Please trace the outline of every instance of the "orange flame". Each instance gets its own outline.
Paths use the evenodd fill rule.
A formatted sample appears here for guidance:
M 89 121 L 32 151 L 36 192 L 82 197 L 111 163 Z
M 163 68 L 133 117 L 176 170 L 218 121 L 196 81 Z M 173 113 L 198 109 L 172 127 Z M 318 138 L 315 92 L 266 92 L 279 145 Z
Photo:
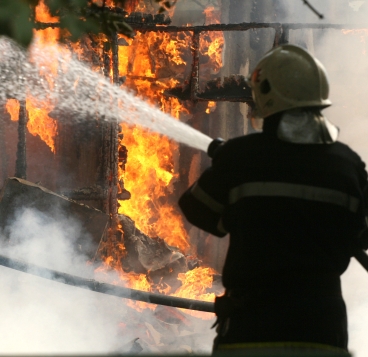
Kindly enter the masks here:
M 216 274 L 215 270 L 209 267 L 198 267 L 185 273 L 179 273 L 178 278 L 182 283 L 182 287 L 178 288 L 173 296 L 183 297 L 202 300 L 205 301 L 214 301 L 214 293 L 207 293 L 206 290 L 212 287 L 213 279 L 213 275 Z
M 38 41 L 44 44 L 56 43 L 60 37 L 60 29 L 56 28 L 46 28 L 48 29 L 40 30 L 36 31 L 37 42 Z M 48 7 L 45 5 L 44 0 L 41 0 L 35 9 L 35 19 L 40 22 L 47 23 L 55 23 L 59 22 L 59 18 L 51 16 Z
M 35 136 L 37 135 L 50 147 L 51 151 L 55 153 L 55 148 L 54 139 L 57 133 L 57 128 L 55 120 L 54 120 L 47 115 L 52 108 L 53 107 L 49 106 L 44 107 L 44 104 L 40 104 L 36 99 L 29 95 L 26 100 L 26 109 L 28 113 L 28 118 L 27 127 L 30 133 Z M 6 109 L 10 115 L 12 121 L 19 121 L 19 114 L 20 104 L 18 100 L 13 99 L 9 99 L 6 104 Z
M 108 7 L 114 7 L 115 5 L 113 0 L 105 0 L 105 6 Z M 93 3 L 97 4 L 98 6 L 102 6 L 104 2 L 103 0 L 93 0 Z
M 187 251 L 189 247 L 188 236 L 184 228 L 181 217 L 168 202 L 166 198 L 173 188 L 171 187 L 176 176 L 173 166 L 173 155 L 177 150 L 177 144 L 169 141 L 167 138 L 155 133 L 149 133 L 138 127 L 130 128 L 123 123 L 122 128 L 124 135 L 122 143 L 127 146 L 129 152 L 128 157 L 128 161 L 124 175 L 125 186 L 127 190 L 131 192 L 132 198 L 126 201 L 119 201 L 120 205 L 119 212 L 128 216 L 134 220 L 137 228 L 146 234 L 152 237 L 159 236 L 164 239 L 170 245 L 178 247 L 183 251 Z
M 201 36 L 200 41 L 200 49 L 202 54 L 208 55 L 210 59 L 211 67 L 213 73 L 217 73 L 221 68 L 223 64 L 222 57 L 222 53 L 225 42 L 223 32 L 217 32 L 209 31 Z M 220 24 L 220 12 L 215 10 L 215 9 L 212 5 L 204 10 L 206 18 L 206 24 Z
M 210 101 L 208 102 L 208 106 L 206 110 L 206 113 L 209 114 L 215 110 L 216 108 L 216 104 L 217 106 L 216 102 Z
M 189 238 L 182 221 L 181 217 L 169 203 L 167 198 L 173 190 L 173 183 L 177 176 L 174 163 L 178 146 L 161 135 L 148 132 L 139 127 L 133 127 L 123 124 L 121 130 L 124 136 L 120 144 L 128 148 L 128 161 L 124 170 L 119 173 L 126 189 L 131 192 L 131 199 L 127 201 L 119 201 L 120 206 L 119 212 L 132 218 L 139 229 L 151 237 L 160 236 L 170 245 L 178 247 L 184 252 L 189 250 Z M 176 86 L 185 79 L 184 70 L 186 66 L 187 59 L 191 60 L 191 35 L 186 33 L 176 34 L 148 32 L 149 33 L 137 33 L 134 39 L 126 39 L 127 46 L 119 46 L 119 76 L 127 76 L 125 84 L 139 95 L 160 106 L 161 110 L 169 113 L 176 118 L 189 113 L 185 107 L 175 98 L 167 98 L 163 95 L 165 90 Z M 203 268 L 199 267 L 184 274 L 179 274 L 178 279 L 182 282 L 182 286 L 172 295 L 177 296 L 208 301 L 214 301 L 215 295 L 205 291 L 212 286 L 214 270 L 210 268 Z M 211 74 L 218 72 L 222 65 L 222 51 L 224 43 L 223 33 L 212 32 L 201 37 L 200 48 L 201 53 L 207 55 Z M 132 279 L 121 274 L 121 278 L 130 287 L 151 291 L 150 282 L 142 276 L 136 276 Z M 206 17 L 209 22 L 219 23 L 219 14 L 212 9 L 206 10 Z M 212 318 L 211 314 L 192 312 L 195 316 L 203 318 Z M 208 102 L 208 114 L 216 108 L 216 102 Z M 162 293 L 168 293 L 168 289 L 163 289 Z
M 173 191 L 173 185 L 178 175 L 175 171 L 175 160 L 177 160 L 178 145 L 167 138 L 158 134 L 150 133 L 138 127 L 129 127 L 125 124 L 120 127 L 124 135 L 121 144 L 127 146 L 129 153 L 125 171 L 119 172 L 126 189 L 131 192 L 132 198 L 127 201 L 119 201 L 119 212 L 131 217 L 135 221 L 137 228 L 152 237 L 160 236 L 170 245 L 177 247 L 185 253 L 189 250 L 189 239 L 181 217 L 170 203 L 168 198 Z M 191 60 L 191 36 L 188 32 L 177 35 L 151 32 L 144 34 L 138 32 L 133 40 L 127 39 L 128 46 L 119 46 L 119 76 L 127 75 L 126 85 L 133 90 L 176 118 L 189 112 L 177 99 L 165 97 L 164 91 L 184 82 L 187 59 Z M 55 153 L 54 140 L 57 131 L 56 122 L 47 115 L 54 108 L 48 103 L 39 103 L 29 95 L 26 102 L 29 118 L 28 129 L 34 135 L 38 134 Z M 186 297 L 208 301 L 214 301 L 214 294 L 207 293 L 206 289 L 212 285 L 213 270 L 209 268 L 198 268 L 178 276 L 183 285 L 175 292 L 176 296 Z M 145 274 L 124 273 L 116 257 L 108 256 L 100 270 L 112 267 L 119 273 L 119 284 L 123 283 L 131 288 L 146 291 L 152 291 L 152 285 Z M 216 73 L 222 65 L 221 52 L 223 45 L 223 37 L 217 33 L 210 33 L 200 43 L 202 53 L 208 56 L 210 64 L 213 68 L 212 73 Z M 58 28 L 36 31 L 36 38 L 42 44 L 56 41 L 61 37 Z M 55 22 L 59 20 L 51 16 L 42 0 L 36 10 L 36 20 L 46 22 Z M 135 309 L 154 308 L 151 304 L 129 302 Z M 205 16 L 215 21 L 215 12 L 211 10 Z M 117 248 L 120 257 L 124 257 L 124 245 Z M 58 69 L 57 64 L 50 70 L 56 78 Z M 137 5 L 138 0 L 131 0 L 129 10 L 133 10 L 133 6 Z M 52 90 L 54 82 L 53 77 L 46 77 Z M 9 112 L 14 114 L 13 103 L 9 103 Z M 209 103 L 208 109 L 212 110 L 216 105 Z M 107 6 L 113 6 L 113 1 L 106 1 Z M 161 287 L 162 293 L 168 293 L 168 289 Z M 142 1 L 135 9 L 142 10 Z
M 213 276 L 216 272 L 212 268 L 208 267 L 198 267 L 185 273 L 180 273 L 177 278 L 182 282 L 182 286 L 172 295 L 174 296 L 205 301 L 214 302 L 215 298 L 215 293 L 207 293 L 206 290 L 212 287 L 213 280 Z M 193 316 L 199 317 L 203 319 L 211 319 L 213 318 L 212 314 L 194 311 L 186 310 L 181 310 L 184 312 L 189 314 Z
M 20 104 L 18 100 L 14 99 L 9 99 L 7 102 L 5 107 L 9 114 L 10 114 L 12 122 L 13 121 L 18 121 L 19 117 Z
M 117 285 L 121 285 L 126 286 L 132 289 L 149 292 L 153 290 L 150 283 L 149 283 L 145 274 L 126 273 L 119 267 L 113 265 L 115 264 L 113 256 L 107 256 L 104 260 L 100 266 L 94 270 L 97 275 L 98 273 L 99 279 L 104 280 L 103 275 L 104 274 L 111 270 L 111 266 L 114 266 L 115 272 L 116 270 L 119 275 L 119 281 L 114 281 L 110 283 Z M 154 305 L 143 302 L 135 301 L 128 299 L 126 299 L 127 305 L 139 311 L 148 308 L 153 310 L 155 307 Z M 124 246 L 120 247 L 125 250 Z
M 35 136 L 38 135 L 50 148 L 52 152 L 55 152 L 54 138 L 55 138 L 57 129 L 55 120 L 54 120 L 47 115 L 54 107 L 46 101 L 40 102 L 30 95 L 28 95 L 26 99 L 26 109 L 28 113 L 28 120 L 27 127 L 30 133 Z M 35 40 L 39 46 L 43 46 L 45 47 L 51 44 L 57 43 L 60 37 L 60 30 L 57 28 L 46 28 L 48 29 L 35 31 Z M 36 21 L 47 23 L 54 23 L 60 20 L 56 17 L 51 16 L 48 7 L 45 5 L 44 0 L 41 0 L 35 9 L 35 17 Z M 10 114 L 13 121 L 17 121 L 19 116 L 19 102 L 15 100 L 11 99 L 7 101 L 6 108 Z M 54 78 L 57 74 L 57 63 L 54 64 L 47 63 L 43 64 L 48 67 L 52 72 L 52 76 L 41 73 L 46 79 L 49 84 L 50 89 L 52 89 L 54 84 Z
M 48 114 L 52 108 L 47 106 L 40 106 L 36 99 L 28 95 L 26 102 L 26 108 L 28 112 L 28 120 L 27 127 L 30 133 L 35 136 L 38 135 L 50 148 L 53 153 L 55 153 L 55 145 L 54 140 L 56 136 L 57 132 L 57 126 L 55 120 L 49 117 Z
M 41 0 L 35 9 L 35 17 L 36 21 L 47 23 L 56 23 L 60 20 L 58 19 L 60 18 L 51 16 L 49 9 L 46 5 L 45 6 L 44 0 Z
M 135 11 L 140 1 L 141 0 L 126 0 L 125 5 L 125 10 L 129 12 L 131 12 Z
M 173 206 L 168 203 L 166 198 L 172 190 L 172 186 L 177 176 L 174 172 L 174 154 L 177 150 L 177 144 L 160 135 L 151 133 L 138 127 L 131 128 L 126 125 L 122 125 L 122 132 L 124 136 L 121 144 L 127 146 L 129 153 L 125 173 L 121 172 L 121 176 L 124 180 L 126 189 L 131 192 L 132 198 L 128 201 L 119 201 L 120 205 L 119 213 L 127 215 L 133 219 L 140 230 L 151 237 L 160 236 L 170 245 L 178 247 L 183 251 L 187 251 L 189 247 L 188 238 L 181 216 L 176 212 Z M 164 62 L 176 69 L 186 65 L 183 59 L 183 51 L 189 47 L 190 35 L 178 40 L 170 34 L 153 32 L 147 34 L 137 33 L 135 40 L 127 39 L 129 46 L 119 46 L 119 75 L 128 75 L 126 84 L 131 88 L 137 91 L 140 96 L 147 98 L 153 103 L 158 103 L 161 109 L 177 118 L 182 113 L 188 112 L 176 98 L 166 98 L 163 93 L 166 89 L 171 88 L 178 84 L 178 80 L 171 77 L 171 72 L 160 73 L 165 67 L 163 63 L 153 62 L 152 50 Z M 168 78 L 156 79 L 160 75 L 168 75 Z

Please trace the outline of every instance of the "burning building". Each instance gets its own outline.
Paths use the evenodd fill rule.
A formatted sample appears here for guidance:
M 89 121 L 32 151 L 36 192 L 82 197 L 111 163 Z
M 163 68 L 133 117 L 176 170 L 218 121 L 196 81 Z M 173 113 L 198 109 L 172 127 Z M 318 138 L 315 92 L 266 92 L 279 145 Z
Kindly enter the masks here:
M 116 284 L 144 291 L 212 302 L 216 293 L 221 293 L 221 288 L 212 282 L 218 282 L 228 243 L 226 239 L 218 241 L 185 222 L 179 212 L 176 202 L 181 192 L 197 179 L 200 173 L 210 162 L 205 153 L 138 126 L 109 121 L 97 114 L 81 120 L 76 120 L 77 114 L 60 109 L 51 98 L 41 100 L 29 92 L 24 100 L 9 98 L 3 107 L 1 137 L 2 152 L 0 172 L 2 183 L 11 175 L 36 183 L 70 199 L 101 211 L 109 217 L 108 228 L 104 233 L 92 258 L 98 266 L 96 273 L 102 280 L 107 271 L 116 273 Z M 352 29 L 340 23 L 317 24 L 313 14 L 306 15 L 296 22 L 284 21 L 291 8 L 297 9 L 296 3 L 228 0 L 190 2 L 182 0 L 168 13 L 157 15 L 157 8 L 148 1 L 129 1 L 126 9 L 116 9 L 107 0 L 106 11 L 118 12 L 135 31 L 135 38 L 129 39 L 117 33 L 109 39 L 103 35 L 88 35 L 75 44 L 67 42 L 65 46 L 66 55 L 88 64 L 94 71 L 106 77 L 111 83 L 129 90 L 179 120 L 212 137 L 228 138 L 250 133 L 261 128 L 261 122 L 251 119 L 252 99 L 244 79 L 262 54 L 275 45 L 288 42 L 297 44 L 313 49 L 323 28 L 338 31 Z M 59 19 L 50 17 L 46 6 L 42 2 L 36 9 L 36 19 L 40 24 L 35 36 L 39 47 L 49 46 L 60 38 Z M 169 325 L 174 320 L 186 324 L 191 324 L 185 314 L 160 308 L 156 310 L 156 318 Z M 51 91 L 63 74 L 62 64 L 55 63 L 43 76 Z M 334 13 L 337 18 L 341 8 L 330 2 L 321 11 Z M 141 312 L 153 307 L 149 304 L 131 303 L 132 307 Z M 74 92 L 81 91 L 81 79 L 73 83 Z M 146 329 L 154 341 L 155 330 L 152 324 Z M 213 319 L 213 314 L 204 314 L 196 318 Z

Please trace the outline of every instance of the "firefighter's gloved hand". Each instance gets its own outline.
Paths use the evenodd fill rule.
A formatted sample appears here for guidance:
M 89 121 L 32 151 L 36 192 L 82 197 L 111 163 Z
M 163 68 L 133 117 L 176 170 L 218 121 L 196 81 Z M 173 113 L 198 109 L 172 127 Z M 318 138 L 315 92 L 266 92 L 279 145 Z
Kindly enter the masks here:
M 211 158 L 213 158 L 214 157 L 217 150 L 217 149 L 225 143 L 224 139 L 220 138 L 215 138 L 209 145 L 207 151 L 208 156 Z

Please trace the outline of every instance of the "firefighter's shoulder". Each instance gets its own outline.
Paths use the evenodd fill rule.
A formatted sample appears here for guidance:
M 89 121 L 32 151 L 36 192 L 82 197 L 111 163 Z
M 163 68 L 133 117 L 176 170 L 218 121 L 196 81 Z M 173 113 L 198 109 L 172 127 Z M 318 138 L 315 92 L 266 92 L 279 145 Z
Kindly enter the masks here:
M 216 150 L 214 154 L 213 159 L 215 161 L 230 157 L 246 150 L 251 149 L 256 146 L 260 145 L 264 138 L 260 133 L 254 133 L 250 134 L 244 135 L 230 139 L 225 142 L 218 148 Z
M 330 145 L 328 145 L 330 148 L 335 154 L 345 158 L 352 162 L 353 162 L 359 166 L 364 166 L 365 168 L 365 164 L 359 154 L 355 151 L 348 145 L 339 141 L 336 142 Z

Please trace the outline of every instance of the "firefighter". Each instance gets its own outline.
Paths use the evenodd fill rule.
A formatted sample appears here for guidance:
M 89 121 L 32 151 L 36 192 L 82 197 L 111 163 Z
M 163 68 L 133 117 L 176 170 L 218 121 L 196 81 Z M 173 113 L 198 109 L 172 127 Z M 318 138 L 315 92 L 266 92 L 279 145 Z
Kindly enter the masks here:
M 268 347 L 334 349 L 346 351 L 348 342 L 346 309 L 341 291 L 340 276 L 347 268 L 354 251 L 359 245 L 359 232 L 366 228 L 364 195 L 367 179 L 365 165 L 357 154 L 346 145 L 337 141 L 339 130 L 320 111 L 332 104 L 328 97 L 329 88 L 326 72 L 322 64 L 304 49 L 293 45 L 283 45 L 273 49 L 262 58 L 248 80 L 254 99 L 256 115 L 264 120 L 263 131 L 235 138 L 223 143 L 215 140 L 208 149 L 213 163 L 180 198 L 179 204 L 188 222 L 218 237 L 230 234 L 230 241 L 222 276 L 226 295 L 216 298 L 215 309 L 218 318 L 217 335 L 214 344 L 214 351 Z

